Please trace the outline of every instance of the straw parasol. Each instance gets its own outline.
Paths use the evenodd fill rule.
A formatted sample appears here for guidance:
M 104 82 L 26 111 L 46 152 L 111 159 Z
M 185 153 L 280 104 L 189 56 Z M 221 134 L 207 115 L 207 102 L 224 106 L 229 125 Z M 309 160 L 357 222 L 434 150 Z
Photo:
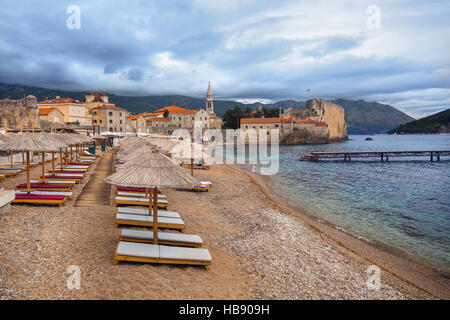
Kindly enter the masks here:
M 30 183 L 30 152 L 35 152 L 50 151 L 57 150 L 57 147 L 50 140 L 46 139 L 42 139 L 42 137 L 36 134 L 31 134 L 24 133 L 24 134 L 17 135 L 8 138 L 10 140 L 0 145 L 0 150 L 22 151 L 26 151 L 27 183 L 27 190 L 25 191 L 31 192 Z
M 157 187 L 165 187 L 169 188 L 190 186 L 199 183 L 177 165 L 173 164 L 169 158 L 159 153 L 153 152 L 141 153 L 139 157 L 126 163 L 121 170 L 111 175 L 104 180 L 108 183 L 124 187 L 145 188 L 152 188 L 151 196 L 149 196 L 149 215 L 153 214 L 153 234 L 154 244 L 158 243 L 157 208 Z
M 48 140 L 49 144 L 50 142 L 54 148 L 54 149 L 50 150 L 50 151 L 52 155 L 52 170 L 55 171 L 55 165 L 54 161 L 55 159 L 54 155 L 55 151 L 61 150 L 62 148 L 66 147 L 66 143 L 63 142 L 59 139 L 53 134 L 41 132 L 37 134 L 38 137 L 43 140 Z M 43 180 L 45 183 L 45 153 L 43 150 L 42 155 L 42 175 L 44 180 Z

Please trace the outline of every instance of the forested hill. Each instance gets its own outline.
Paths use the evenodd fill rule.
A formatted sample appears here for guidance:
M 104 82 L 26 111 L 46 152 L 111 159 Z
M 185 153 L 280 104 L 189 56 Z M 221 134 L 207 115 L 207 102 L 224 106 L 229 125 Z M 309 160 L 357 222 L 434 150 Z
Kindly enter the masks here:
M 390 133 L 406 134 L 427 133 L 450 133 L 450 109 L 448 109 L 438 113 L 416 120 L 405 124 L 393 129 L 388 132 Z
M 349 134 L 361 134 L 382 133 L 406 123 L 415 119 L 389 105 L 361 100 L 354 100 L 338 99 L 331 102 L 341 105 L 345 110 Z M 121 95 L 109 94 L 110 100 L 120 107 L 123 107 L 135 114 L 142 112 L 147 112 L 155 110 L 163 106 L 174 105 L 190 109 L 198 109 L 205 106 L 205 99 L 179 95 L 124 96 Z M 46 97 L 53 98 L 56 96 L 78 99 L 84 99 L 85 92 L 80 92 L 49 89 L 22 85 L 0 84 L 0 98 L 10 97 L 11 98 L 22 98 L 27 95 L 35 95 L 39 101 L 45 100 Z M 255 109 L 262 103 L 245 104 L 240 102 L 228 100 L 215 100 L 214 105 L 216 113 L 222 117 L 226 110 L 239 106 L 242 109 L 250 108 Z M 288 100 L 284 100 L 275 103 L 262 105 L 265 108 L 304 108 L 306 102 L 300 101 Z

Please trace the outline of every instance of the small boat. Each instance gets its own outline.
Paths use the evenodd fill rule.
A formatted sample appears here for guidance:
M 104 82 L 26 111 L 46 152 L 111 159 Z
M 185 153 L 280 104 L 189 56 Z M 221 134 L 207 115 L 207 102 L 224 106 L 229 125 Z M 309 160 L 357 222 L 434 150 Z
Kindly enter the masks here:
M 372 141 L 373 139 L 374 138 L 368 137 L 366 137 L 365 141 Z

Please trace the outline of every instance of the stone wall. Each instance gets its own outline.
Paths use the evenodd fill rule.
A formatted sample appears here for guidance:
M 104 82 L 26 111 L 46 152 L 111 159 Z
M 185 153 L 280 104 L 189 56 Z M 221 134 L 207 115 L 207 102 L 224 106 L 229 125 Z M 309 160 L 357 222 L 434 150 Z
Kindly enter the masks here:
M 25 98 L 21 99 L 10 99 L 8 98 L 0 100 L 0 127 L 4 127 L 5 119 L 7 124 L 8 129 L 14 129 L 18 130 L 22 127 L 23 128 L 33 128 L 31 127 L 40 128 L 39 111 L 37 105 L 37 101 L 36 97 L 30 95 Z
M 320 121 L 326 122 L 328 127 L 329 137 L 330 141 L 336 141 L 343 140 L 347 139 L 347 134 L 345 117 L 345 113 L 343 108 L 335 104 L 326 101 L 322 99 L 311 99 L 306 102 L 306 108 L 309 112 L 311 117 L 315 115 L 320 117 Z

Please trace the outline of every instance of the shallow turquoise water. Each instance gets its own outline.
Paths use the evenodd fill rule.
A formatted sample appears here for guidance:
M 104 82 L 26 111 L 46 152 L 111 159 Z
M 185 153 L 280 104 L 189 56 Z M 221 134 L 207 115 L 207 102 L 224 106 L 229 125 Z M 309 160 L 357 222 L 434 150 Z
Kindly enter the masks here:
M 350 140 L 342 143 L 322 145 L 280 146 L 280 171 L 271 177 L 274 183 L 294 204 L 307 209 L 309 214 L 334 225 L 341 230 L 366 240 L 386 247 L 417 262 L 428 264 L 446 274 L 450 274 L 450 157 L 443 158 L 440 162 L 430 162 L 429 157 L 415 158 L 391 158 L 389 163 L 381 163 L 380 159 L 366 160 L 356 159 L 351 162 L 336 161 L 304 162 L 298 160 L 311 151 L 378 150 L 450 150 L 450 135 L 372 135 L 373 141 L 365 141 L 365 136 L 350 136 Z

